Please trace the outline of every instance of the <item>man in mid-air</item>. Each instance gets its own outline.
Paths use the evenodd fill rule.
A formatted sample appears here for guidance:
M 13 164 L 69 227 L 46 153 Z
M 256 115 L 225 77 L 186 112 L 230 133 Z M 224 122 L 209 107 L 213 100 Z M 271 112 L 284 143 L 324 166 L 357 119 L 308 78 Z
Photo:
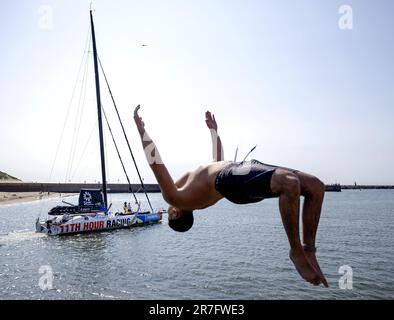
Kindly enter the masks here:
M 134 119 L 139 132 L 147 159 L 160 187 L 164 200 L 170 205 L 168 211 L 169 226 L 174 230 L 182 232 L 189 230 L 193 224 L 193 211 L 206 208 L 213 205 L 221 199 L 225 198 L 234 203 L 240 204 L 253 203 L 268 198 L 279 197 L 279 209 L 284 227 L 290 244 L 289 256 L 302 278 L 315 285 L 322 284 L 328 288 L 328 284 L 319 266 L 316 256 L 315 240 L 326 186 L 317 178 L 309 174 L 296 170 L 265 164 L 255 160 L 238 162 L 224 161 L 222 143 L 217 131 L 217 124 L 214 116 L 207 110 L 205 121 L 211 133 L 213 146 L 213 162 L 186 173 L 175 183 L 161 159 L 157 148 L 145 130 L 145 125 L 138 113 L 140 106 L 138 105 L 134 111 Z M 304 202 L 302 211 L 303 233 L 303 245 L 300 240 L 299 227 L 300 195 L 304 196 Z

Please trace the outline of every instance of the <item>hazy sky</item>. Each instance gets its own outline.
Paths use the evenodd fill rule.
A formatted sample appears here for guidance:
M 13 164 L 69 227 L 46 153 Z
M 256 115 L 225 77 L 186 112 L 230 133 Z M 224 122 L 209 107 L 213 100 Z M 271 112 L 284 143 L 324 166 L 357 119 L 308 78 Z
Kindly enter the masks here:
M 145 160 L 132 117 L 134 105 L 142 104 L 141 114 L 149 132 L 174 178 L 212 159 L 210 134 L 204 123 L 204 112 L 209 109 L 216 114 L 226 159 L 233 159 L 237 145 L 239 160 L 256 144 L 257 148 L 250 157 L 263 162 L 291 167 L 315 174 L 327 183 L 394 184 L 394 150 L 393 146 L 394 130 L 394 1 L 337 1 L 333 0 L 317 1 L 211 1 L 122 1 L 94 1 L 97 46 L 145 182 L 154 182 L 154 178 Z M 91 181 L 100 180 L 97 120 L 91 52 L 84 53 L 89 30 L 89 1 L 68 1 L 0 0 L 0 124 L 0 170 L 27 181 Z M 137 179 L 116 121 L 113 117 L 113 110 L 101 77 L 103 101 L 122 153 L 133 181 Z M 106 135 L 108 176 L 109 182 L 126 181 L 107 131 Z M 352 29 L 342 29 L 351 26 L 338 9 L 345 4 L 352 8 Z M 51 170 L 64 125 L 65 129 L 52 175 Z

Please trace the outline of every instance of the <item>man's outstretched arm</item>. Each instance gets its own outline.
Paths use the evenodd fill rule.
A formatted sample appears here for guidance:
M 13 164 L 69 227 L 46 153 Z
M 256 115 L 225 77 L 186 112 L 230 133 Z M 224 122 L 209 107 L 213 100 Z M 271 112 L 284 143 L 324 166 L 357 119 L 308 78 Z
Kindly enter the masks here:
M 141 118 L 138 114 L 138 110 L 141 108 L 139 104 L 134 111 L 134 118 L 138 131 L 140 135 L 144 151 L 148 162 L 154 174 L 162 192 L 163 197 L 165 201 L 172 205 L 177 206 L 179 201 L 178 197 L 179 193 L 177 188 L 175 184 L 166 167 L 162 161 L 159 153 L 157 148 L 152 140 L 146 132 L 144 123 Z
M 218 129 L 217 124 L 215 118 L 215 116 L 208 111 L 207 111 L 205 115 L 206 117 L 205 122 L 206 120 L 207 127 L 210 129 L 212 141 L 213 155 L 213 161 L 217 162 L 218 161 L 223 161 L 224 159 L 224 155 L 223 148 L 220 137 L 218 134 L 217 129 Z

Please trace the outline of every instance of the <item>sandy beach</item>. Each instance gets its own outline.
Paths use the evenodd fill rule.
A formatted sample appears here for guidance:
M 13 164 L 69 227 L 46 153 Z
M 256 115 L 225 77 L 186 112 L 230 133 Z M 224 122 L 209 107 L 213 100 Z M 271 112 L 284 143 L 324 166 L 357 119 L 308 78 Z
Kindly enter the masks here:
M 59 197 L 60 199 L 61 194 L 59 193 L 53 193 L 31 192 L 0 192 L 0 205 L 11 204 L 40 200 Z

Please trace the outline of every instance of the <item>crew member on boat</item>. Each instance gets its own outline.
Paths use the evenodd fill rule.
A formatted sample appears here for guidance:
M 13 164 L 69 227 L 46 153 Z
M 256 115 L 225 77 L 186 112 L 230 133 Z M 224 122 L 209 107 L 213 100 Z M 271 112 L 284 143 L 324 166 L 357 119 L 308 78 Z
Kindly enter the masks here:
M 296 170 L 262 163 L 256 160 L 238 162 L 224 161 L 224 156 L 221 140 L 218 134 L 218 127 L 214 116 L 208 110 L 205 115 L 205 121 L 211 133 L 213 148 L 213 163 L 201 166 L 196 169 L 185 174 L 175 182 L 168 171 L 161 158 L 157 148 L 147 133 L 144 123 L 138 113 L 140 106 L 138 105 L 134 111 L 134 118 L 148 162 L 154 174 L 161 189 L 164 200 L 170 205 L 168 211 L 169 226 L 177 231 L 183 232 L 189 230 L 193 224 L 193 211 L 211 206 L 223 198 L 238 204 L 254 203 L 267 198 L 279 198 L 279 209 L 290 246 L 289 256 L 296 269 L 303 279 L 315 285 L 322 284 L 328 288 L 328 284 L 321 270 L 316 257 L 315 240 L 326 186 L 315 176 Z M 304 196 L 304 203 L 302 211 L 303 231 L 303 245 L 300 238 L 299 227 L 300 195 Z

